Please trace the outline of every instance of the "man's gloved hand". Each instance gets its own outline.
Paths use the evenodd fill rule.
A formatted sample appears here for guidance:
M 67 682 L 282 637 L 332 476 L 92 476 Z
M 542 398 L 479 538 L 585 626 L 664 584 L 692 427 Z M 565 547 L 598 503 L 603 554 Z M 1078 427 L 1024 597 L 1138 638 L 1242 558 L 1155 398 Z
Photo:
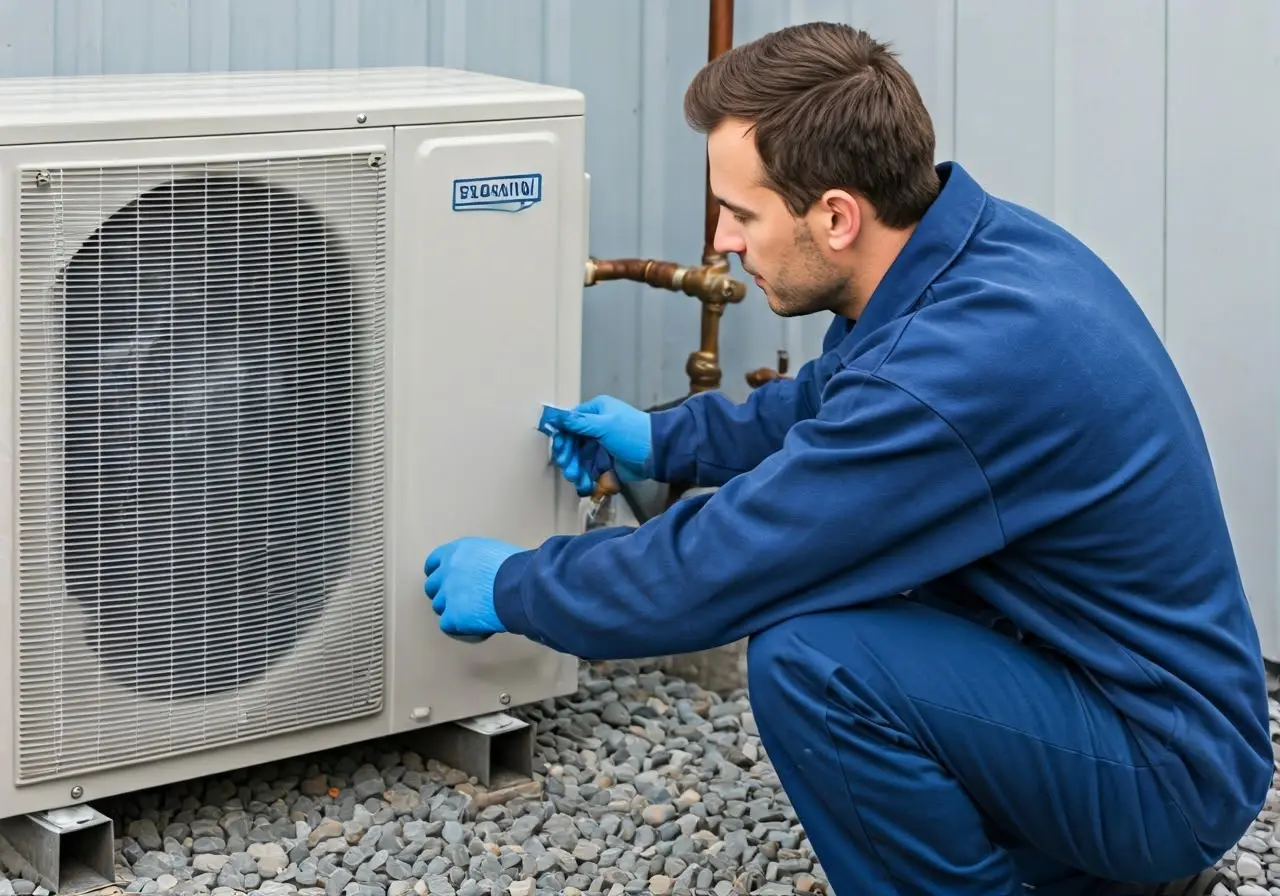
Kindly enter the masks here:
M 448 635 L 470 641 L 483 640 L 493 634 L 506 631 L 494 608 L 494 584 L 499 568 L 507 558 L 524 550 L 513 545 L 490 538 L 466 537 L 447 543 L 437 548 L 427 557 L 424 569 L 426 576 L 424 591 L 432 601 L 432 609 L 440 617 L 440 629 Z
M 552 456 L 568 481 L 574 484 L 579 494 L 590 494 L 594 485 L 587 452 L 594 452 L 596 446 L 587 440 L 571 438 L 566 433 L 597 441 L 613 459 L 616 472 L 621 480 L 633 482 L 652 477 L 652 440 L 649 414 L 613 397 L 604 395 L 592 399 L 564 413 L 556 422 L 561 431 L 553 437 Z

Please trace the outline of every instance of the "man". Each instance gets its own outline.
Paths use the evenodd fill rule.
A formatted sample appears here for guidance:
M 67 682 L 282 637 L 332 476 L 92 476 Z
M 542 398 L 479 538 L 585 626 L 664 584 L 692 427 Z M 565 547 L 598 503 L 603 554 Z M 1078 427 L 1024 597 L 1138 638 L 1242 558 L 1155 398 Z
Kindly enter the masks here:
M 626 478 L 684 479 L 722 488 L 684 501 L 645 525 L 553 538 L 534 551 L 475 537 L 445 545 L 428 558 L 426 589 L 446 631 L 467 636 L 511 631 L 583 658 L 627 658 L 699 650 L 749 636 L 749 688 L 762 741 L 837 894 L 899 894 L 1208 894 L 1220 877 L 1207 869 L 1242 836 L 1263 804 L 1273 772 L 1263 665 L 1201 430 L 1180 378 L 1143 312 L 1109 269 L 1074 237 L 1031 211 L 987 194 L 958 163 L 935 165 L 932 124 L 912 81 L 884 46 L 846 26 L 816 23 L 783 29 L 710 62 L 687 90 L 686 116 L 708 139 L 711 185 L 723 208 L 716 248 L 737 254 L 780 316 L 835 312 L 821 358 L 736 405 L 712 393 L 650 416 L 606 396 L 566 414 L 554 457 L 581 491 L 591 485 L 585 451 L 602 444 Z

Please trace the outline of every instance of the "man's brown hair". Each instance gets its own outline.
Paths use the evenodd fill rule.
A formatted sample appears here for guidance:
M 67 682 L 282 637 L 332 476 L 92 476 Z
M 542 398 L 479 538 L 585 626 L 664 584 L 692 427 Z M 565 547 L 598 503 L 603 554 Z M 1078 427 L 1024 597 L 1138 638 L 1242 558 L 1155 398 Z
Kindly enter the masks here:
M 685 93 L 684 110 L 689 125 L 704 135 L 729 118 L 751 122 L 768 187 L 780 194 L 796 216 L 803 215 L 827 189 L 847 189 L 864 195 L 887 227 L 902 228 L 917 222 L 937 195 L 939 186 L 934 164 L 935 138 L 931 119 L 915 84 L 888 46 L 847 25 L 818 22 L 787 27 L 727 51 L 704 66 Z

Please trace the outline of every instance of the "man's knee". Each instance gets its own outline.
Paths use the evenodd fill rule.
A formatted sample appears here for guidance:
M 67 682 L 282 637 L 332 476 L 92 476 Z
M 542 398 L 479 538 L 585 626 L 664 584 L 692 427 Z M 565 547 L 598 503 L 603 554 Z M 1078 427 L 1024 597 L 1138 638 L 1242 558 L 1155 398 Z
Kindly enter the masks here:
M 750 637 L 747 650 L 748 691 L 753 713 L 759 726 L 786 725 L 808 711 L 823 711 L 828 700 L 828 688 L 832 675 L 856 661 L 863 644 L 848 624 L 849 610 L 797 617 L 783 621 Z M 843 642 L 839 665 L 831 656 L 824 643 L 829 637 L 833 626 L 842 630 Z
M 766 748 L 789 741 L 788 731 L 802 725 L 807 707 L 812 706 L 814 685 L 802 668 L 801 654 L 805 653 L 804 626 L 795 620 L 786 620 L 750 637 L 747 647 L 747 685 L 749 702 L 757 728 Z
M 747 652 L 748 691 L 757 723 L 767 726 L 774 716 L 782 726 L 795 721 L 800 714 L 811 712 L 825 715 L 834 701 L 844 711 L 877 722 L 905 726 L 902 715 L 912 713 L 897 673 L 906 657 L 919 649 L 916 636 L 941 614 L 912 600 L 896 597 L 859 606 L 794 617 L 750 637 Z

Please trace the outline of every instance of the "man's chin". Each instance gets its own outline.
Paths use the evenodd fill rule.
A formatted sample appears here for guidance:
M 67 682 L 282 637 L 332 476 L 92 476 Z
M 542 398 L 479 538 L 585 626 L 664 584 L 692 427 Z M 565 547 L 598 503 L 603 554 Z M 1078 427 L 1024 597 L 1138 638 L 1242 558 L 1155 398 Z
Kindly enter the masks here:
M 771 310 L 779 317 L 787 318 L 803 316 L 813 313 L 813 309 L 798 307 L 787 304 L 779 299 L 771 293 L 766 293 L 766 300 Z

